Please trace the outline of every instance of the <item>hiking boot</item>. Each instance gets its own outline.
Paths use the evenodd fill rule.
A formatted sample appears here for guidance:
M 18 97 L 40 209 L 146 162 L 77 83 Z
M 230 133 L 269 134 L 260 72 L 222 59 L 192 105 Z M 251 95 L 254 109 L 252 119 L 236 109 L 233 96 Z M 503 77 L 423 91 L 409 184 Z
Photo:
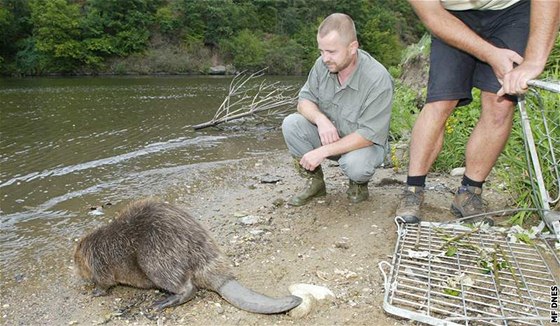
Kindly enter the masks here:
M 456 193 L 450 209 L 454 215 L 459 218 L 465 218 L 461 221 L 468 223 L 484 222 L 492 226 L 494 222 L 490 217 L 484 216 L 486 212 L 486 207 L 485 203 L 481 197 L 482 188 L 462 185 Z M 471 218 L 467 218 L 465 217 L 474 216 Z
M 347 192 L 346 192 L 349 200 L 353 203 L 358 203 L 366 200 L 369 196 L 368 186 L 368 182 L 358 182 L 351 180 L 349 180 L 349 186 Z
M 288 202 L 289 205 L 296 206 L 300 206 L 304 205 L 314 198 L 326 195 L 326 186 L 324 181 L 324 177 L 322 169 L 320 165 L 313 171 L 309 171 L 304 168 L 299 164 L 299 160 L 295 159 L 296 168 L 301 176 L 305 179 L 305 184 L 303 190 L 298 194 L 292 197 Z
M 405 223 L 415 224 L 420 222 L 421 217 L 420 214 L 420 209 L 422 204 L 424 200 L 424 188 L 417 186 L 407 186 L 402 193 L 400 202 L 398 207 L 396 211 L 396 215 L 403 219 Z

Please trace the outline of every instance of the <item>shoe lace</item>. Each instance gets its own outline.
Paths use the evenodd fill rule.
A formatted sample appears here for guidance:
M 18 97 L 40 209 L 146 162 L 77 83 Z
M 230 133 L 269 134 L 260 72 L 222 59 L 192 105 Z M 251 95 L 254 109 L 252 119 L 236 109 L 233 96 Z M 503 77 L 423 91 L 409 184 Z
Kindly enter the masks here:
M 466 199 L 463 206 L 466 207 L 464 206 L 472 205 L 473 208 L 478 211 L 479 210 L 483 210 L 485 206 L 487 203 L 481 196 L 472 192 L 468 190 L 466 190 L 467 194 Z
M 419 193 L 414 192 L 407 189 L 404 193 L 403 195 L 404 203 L 407 206 L 416 206 L 421 204 L 421 194 Z
M 355 184 L 349 188 L 348 194 L 353 196 L 357 196 L 364 191 L 364 185 L 356 184 Z

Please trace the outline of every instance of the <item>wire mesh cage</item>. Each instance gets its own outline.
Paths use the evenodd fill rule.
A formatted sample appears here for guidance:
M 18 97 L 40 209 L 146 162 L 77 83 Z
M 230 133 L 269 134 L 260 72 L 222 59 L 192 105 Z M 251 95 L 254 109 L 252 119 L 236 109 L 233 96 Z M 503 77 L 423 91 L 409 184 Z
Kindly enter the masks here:
M 508 237 L 492 228 L 480 229 L 470 229 L 457 224 L 447 224 L 423 222 L 415 225 L 407 224 L 399 225 L 398 238 L 392 263 L 381 262 L 380 267 L 385 279 L 384 309 L 394 315 L 433 325 L 548 325 L 557 313 L 551 305 L 551 292 L 558 283 L 553 276 L 558 274 L 558 262 L 552 264 L 555 270 L 551 268 L 544 258 L 539 247 L 533 244 L 515 243 L 508 241 Z M 547 246 L 548 252 L 553 249 Z

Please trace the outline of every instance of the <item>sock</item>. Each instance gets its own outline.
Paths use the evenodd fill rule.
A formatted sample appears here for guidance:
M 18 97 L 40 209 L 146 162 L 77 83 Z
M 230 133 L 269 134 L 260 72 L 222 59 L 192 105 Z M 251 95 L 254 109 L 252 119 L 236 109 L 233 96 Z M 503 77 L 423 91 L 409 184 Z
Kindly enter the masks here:
M 472 186 L 480 188 L 482 188 L 484 181 L 478 182 L 480 181 L 475 181 L 471 179 L 464 174 L 463 177 L 462 183 L 460 183 L 464 186 Z
M 426 174 L 421 176 L 407 176 L 407 181 L 406 183 L 408 186 L 425 187 Z

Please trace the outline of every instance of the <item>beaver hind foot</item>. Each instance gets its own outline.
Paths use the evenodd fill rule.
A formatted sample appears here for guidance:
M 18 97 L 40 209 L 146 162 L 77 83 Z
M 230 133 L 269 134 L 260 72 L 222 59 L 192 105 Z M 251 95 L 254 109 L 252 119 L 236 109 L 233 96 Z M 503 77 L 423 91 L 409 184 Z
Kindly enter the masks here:
M 150 306 L 156 310 L 161 310 L 170 307 L 178 306 L 190 300 L 196 295 L 197 289 L 192 283 L 188 281 L 187 288 L 184 292 L 179 293 L 171 294 L 166 297 L 156 301 Z

